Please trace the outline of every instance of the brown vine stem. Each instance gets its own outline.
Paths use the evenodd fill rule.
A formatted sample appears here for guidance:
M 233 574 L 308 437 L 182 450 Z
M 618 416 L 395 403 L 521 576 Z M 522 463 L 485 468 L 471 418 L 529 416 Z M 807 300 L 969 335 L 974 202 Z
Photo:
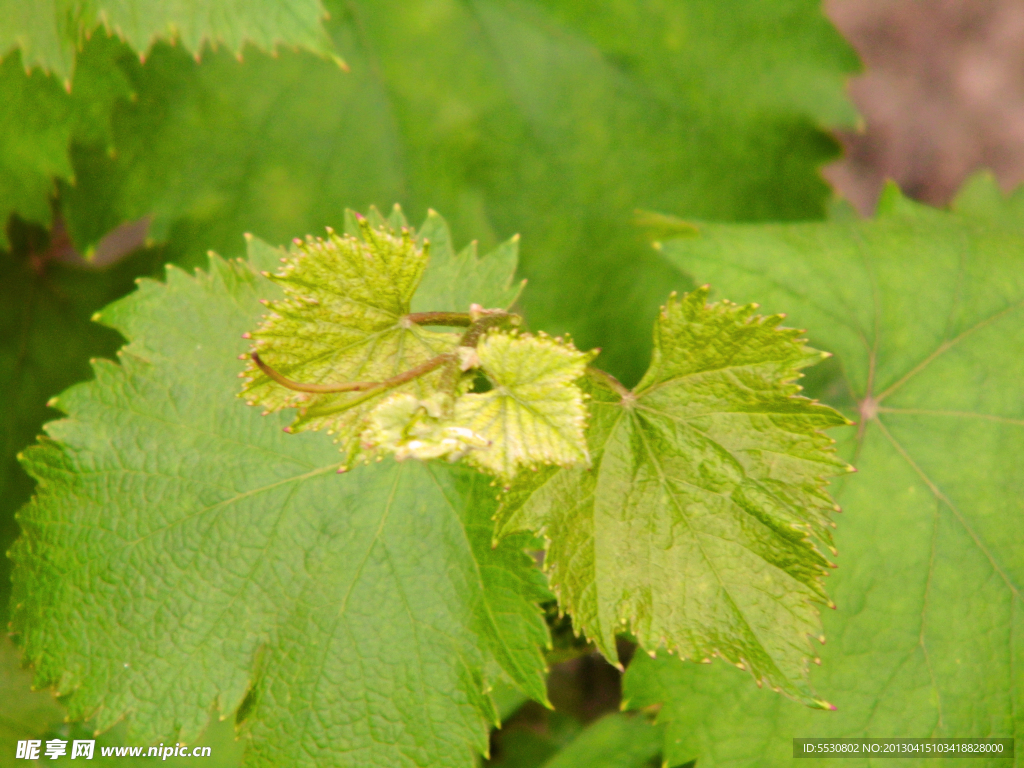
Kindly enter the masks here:
M 349 382 L 334 384 L 316 384 L 299 382 L 288 378 L 265 363 L 254 351 L 250 356 L 260 370 L 273 381 L 293 391 L 315 394 L 330 394 L 348 392 L 364 392 L 363 396 L 351 399 L 342 405 L 342 409 L 350 408 L 384 391 L 391 389 L 420 377 L 442 366 L 446 367 L 440 383 L 441 391 L 454 392 L 460 375 L 458 355 L 453 353 L 439 355 L 393 377 L 379 382 Z M 414 313 L 404 316 L 411 322 L 421 325 L 469 326 L 460 340 L 460 346 L 474 347 L 480 338 L 487 330 L 507 324 L 518 325 L 521 320 L 520 316 L 498 310 L 476 315 L 470 313 L 438 312 Z
M 471 324 L 460 340 L 459 347 L 475 347 L 480 337 L 490 329 L 508 324 L 517 325 L 521 322 L 521 318 L 517 315 L 501 311 L 494 311 L 475 317 Z M 442 392 L 454 395 L 461 373 L 457 357 L 448 364 L 442 373 L 438 388 Z
M 521 322 L 521 318 L 517 315 L 501 311 L 501 312 L 490 312 L 479 317 L 472 323 L 460 341 L 460 346 L 475 347 L 477 342 L 482 335 L 492 328 L 499 327 L 506 324 L 517 325 Z
M 353 382 L 334 384 L 312 384 L 297 382 L 287 378 L 263 362 L 255 351 L 251 356 L 253 360 L 263 373 L 276 382 L 289 389 L 310 393 L 335 393 L 391 389 L 421 376 L 453 360 L 457 361 L 457 356 L 450 354 L 439 355 L 417 366 L 381 382 Z
M 471 326 L 473 321 L 469 313 L 447 312 L 440 311 L 436 312 L 431 312 L 411 313 L 405 316 L 408 321 L 420 325 L 430 325 L 464 327 Z

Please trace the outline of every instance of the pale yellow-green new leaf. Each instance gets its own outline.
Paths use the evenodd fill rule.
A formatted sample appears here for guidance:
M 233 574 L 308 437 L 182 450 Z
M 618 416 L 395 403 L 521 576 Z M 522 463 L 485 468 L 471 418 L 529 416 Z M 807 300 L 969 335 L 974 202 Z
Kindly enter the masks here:
M 266 364 L 291 380 L 309 384 L 330 384 L 384 381 L 456 348 L 458 334 L 428 330 L 406 320 L 411 300 L 428 261 L 428 245 L 418 246 L 408 228 L 397 231 L 385 226 L 374 227 L 362 219 L 359 237 L 329 232 L 327 239 L 311 238 L 297 244 L 276 275 L 267 275 L 284 289 L 285 299 L 266 302 L 270 311 L 257 331 L 252 333 L 253 349 Z M 356 451 L 367 414 L 387 392 L 404 391 L 425 399 L 435 388 L 437 371 L 390 390 L 319 393 L 298 392 L 276 383 L 250 362 L 243 394 L 247 401 L 273 412 L 287 407 L 300 409 L 292 431 L 328 429 L 350 456 Z
M 410 458 L 425 460 L 441 458 L 454 462 L 474 448 L 483 448 L 489 445 L 487 440 L 467 429 L 450 423 L 444 416 L 446 410 L 450 412 L 452 399 L 450 395 L 440 392 L 423 401 L 408 393 L 394 394 L 379 404 L 370 415 L 367 428 L 362 435 L 363 446 L 394 453 L 395 458 L 400 461 Z
M 578 466 L 590 464 L 585 439 L 586 411 L 582 391 L 573 383 L 582 376 L 593 354 L 580 352 L 574 346 L 545 337 L 492 332 L 481 341 L 477 349 L 480 365 L 494 387 L 489 392 L 465 394 L 456 401 L 454 423 L 489 441 L 488 447 L 470 451 L 466 458 L 472 464 L 503 479 L 511 479 L 520 467 L 547 464 Z

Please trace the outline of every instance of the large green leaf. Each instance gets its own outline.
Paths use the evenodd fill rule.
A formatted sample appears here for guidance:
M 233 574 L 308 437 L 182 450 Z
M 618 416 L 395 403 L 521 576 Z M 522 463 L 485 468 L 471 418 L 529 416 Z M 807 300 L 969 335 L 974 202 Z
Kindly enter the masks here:
M 756 298 L 773 311 L 788 311 L 790 321 L 809 329 L 813 343 L 835 353 L 842 369 L 837 394 L 861 423 L 842 450 L 858 466 L 859 474 L 846 479 L 838 496 L 845 510 L 835 536 L 840 566 L 829 586 L 838 609 L 826 617 L 821 669 L 812 677 L 816 688 L 839 708 L 836 713 L 810 713 L 768 692 L 752 690 L 734 671 L 717 665 L 703 668 L 665 659 L 636 659 L 626 677 L 626 696 L 636 706 L 662 701 L 661 718 L 668 723 L 667 757 L 679 761 L 698 757 L 701 766 L 789 766 L 792 737 L 1024 736 L 1024 603 L 1024 540 L 1021 536 L 1024 490 L 1024 404 L 1019 391 L 1024 371 L 1024 237 L 1006 225 L 1013 213 L 989 200 L 984 220 L 940 212 L 905 201 L 893 187 L 883 199 L 877 220 L 779 226 L 700 226 L 701 236 L 664 244 L 671 262 L 740 299 Z M 1003 766 L 1005 759 L 971 762 Z
M 0 103 L 5 104 L 0 114 L 0 249 L 8 246 L 6 230 L 8 215 L 15 210 L 28 220 L 49 224 L 51 217 L 51 199 L 55 176 L 69 177 L 71 173 L 68 145 L 73 125 L 70 116 L 70 99 L 55 79 L 38 73 L 30 77 L 23 70 L 19 56 L 15 54 L 7 57 L 0 65 Z
M 46 421 L 57 413 L 45 405 L 50 395 L 89 375 L 89 358 L 99 355 L 113 355 L 122 340 L 116 332 L 88 321 L 96 310 L 132 289 L 134 275 L 156 270 L 160 264 L 158 252 L 140 252 L 114 266 L 100 270 L 68 265 L 55 260 L 56 252 L 44 241 L 32 242 L 33 230 L 17 229 L 13 252 L 0 254 L 0 271 L 6 276 L 0 287 L 0 424 L 0 458 L 4 462 L 0 472 L 0 545 L 6 552 L 18 533 L 14 512 L 29 499 L 34 484 L 14 459 L 17 453 L 34 441 Z M 21 669 L 21 654 L 8 639 L 0 647 L 0 766 L 17 766 L 15 742 L 24 739 L 70 738 L 93 739 L 89 724 L 68 728 L 66 709 L 58 704 L 51 691 L 32 691 L 32 673 Z M 226 768 L 240 763 L 240 750 L 232 742 L 232 727 L 216 724 L 197 743 L 214 744 L 213 768 Z M 97 741 L 96 759 L 101 765 L 114 762 L 115 758 L 103 759 L 98 748 L 125 744 L 124 734 L 115 729 Z M 6 626 L 9 591 L 9 560 L 3 559 L 0 619 Z M 117 758 L 118 763 L 132 765 L 131 759 Z
M 101 150 L 109 149 L 111 140 L 110 120 L 113 103 L 119 98 L 130 96 L 125 75 L 114 62 L 123 49 L 104 35 L 97 35 L 91 47 L 91 54 L 76 74 L 74 90 L 69 94 L 54 77 L 37 71 L 25 72 L 20 52 L 15 51 L 0 62 L 0 101 L 5 107 L 0 113 L 0 248 L 8 247 L 6 227 L 10 213 L 16 213 L 25 220 L 49 226 L 51 219 L 51 199 L 55 191 L 55 178 L 70 180 L 73 172 L 68 147 L 72 136 Z
M 68 751 L 63 760 L 70 760 L 71 742 L 76 739 L 96 741 L 92 766 L 104 767 L 118 765 L 130 768 L 151 764 L 151 759 L 113 756 L 103 757 L 103 748 L 125 747 L 123 728 L 117 727 L 97 738 L 88 724 L 69 726 L 65 721 L 67 713 L 50 690 L 37 691 L 31 688 L 32 672 L 21 667 L 21 654 L 9 637 L 0 640 L 0 767 L 5 768 L 17 768 L 25 762 L 17 757 L 17 742 L 30 739 L 45 742 L 51 739 L 60 739 L 67 742 Z M 211 747 L 211 755 L 204 762 L 211 768 L 236 768 L 241 762 L 241 743 L 234 742 L 234 728 L 229 720 L 215 722 L 193 743 Z M 191 762 L 192 758 L 170 758 L 164 763 L 170 768 L 177 768 Z
M 111 268 L 96 270 L 60 263 L 45 242 L 34 243 L 27 239 L 10 252 L 0 251 L 0 382 L 0 546 L 5 552 L 18 533 L 13 513 L 30 498 L 33 484 L 16 461 L 16 454 L 35 440 L 44 422 L 57 414 L 47 406 L 48 399 L 55 393 L 88 375 L 90 357 L 113 354 L 121 341 L 116 333 L 88 321 L 95 311 L 132 289 L 134 276 L 158 269 L 158 252 L 141 252 Z M 0 621 L 6 622 L 9 564 L 6 558 L 0 564 L 0 595 L 5 599 L 0 611 Z
M 282 415 L 262 417 L 235 397 L 243 332 L 258 322 L 261 296 L 274 295 L 275 287 L 248 264 L 212 258 L 210 274 L 169 270 L 167 285 L 144 280 L 136 293 L 103 311 L 101 317 L 132 341 L 119 354 L 120 364 L 98 361 L 95 381 L 76 386 L 55 399 L 69 418 L 47 425 L 48 438 L 25 453 L 25 464 L 39 483 L 38 496 L 18 516 L 25 532 L 15 547 L 14 623 L 40 683 L 57 685 L 75 719 L 91 715 L 99 729 L 129 715 L 134 740 L 191 740 L 202 730 L 213 707 L 226 714 L 241 705 L 251 741 L 247 765 L 472 766 L 472 749 L 483 751 L 495 714 L 486 689 L 499 673 L 543 701 L 541 646 L 547 633 L 534 603 L 547 595 L 520 538 L 491 549 L 492 490 L 484 477 L 441 465 L 380 463 L 338 476 L 339 455 L 322 435 L 286 435 Z M 255 269 L 273 268 L 274 249 L 253 245 Z
M 157 38 L 168 38 L 181 43 L 187 51 L 198 54 L 206 43 L 223 44 L 232 52 L 240 52 L 245 43 L 250 42 L 269 50 L 281 43 L 326 52 L 330 46 L 321 26 L 324 10 L 319 0 L 252 0 L 242 3 L 219 0 L 200 2 L 165 2 L 161 0 L 93 0 L 84 3 L 78 0 L 0 0 L 0 56 L 17 46 L 22 49 L 26 65 L 52 71 L 70 81 L 77 51 L 100 24 L 122 36 L 139 54 L 145 54 Z
M 649 653 L 662 649 L 696 661 L 719 656 L 749 671 L 760 686 L 763 682 L 820 707 L 806 681 L 811 638 L 820 636 L 819 606 L 829 603 L 822 581 L 829 564 L 814 542 L 829 542 L 829 514 L 835 506 L 825 491 L 826 477 L 845 471 L 822 429 L 846 423 L 836 411 L 797 396 L 799 370 L 822 357 L 802 344 L 799 331 L 778 327 L 782 317 L 757 317 L 752 306 L 706 305 L 707 288 L 665 305 L 655 329 L 655 350 L 650 369 L 634 391 L 595 384 L 589 440 L 595 470 L 569 469 L 529 475 L 514 485 L 498 516 L 498 532 L 526 529 L 544 534 L 550 543 L 545 563 L 561 607 L 611 661 L 616 659 L 615 634 L 630 630 Z
M 583 766 L 590 768 L 645 768 L 661 751 L 661 729 L 652 726 L 645 718 L 638 716 L 632 717 L 616 713 L 608 715 L 591 724 L 554 756 L 542 764 L 542 768 L 576 768 Z
M 19 651 L 7 637 L 0 641 L 0 712 L 0 765 L 4 768 L 15 768 L 21 761 L 15 758 L 17 740 L 40 739 L 50 725 L 59 721 L 62 711 L 50 691 L 31 691 L 31 673 L 21 668 Z
M 282 51 L 277 60 L 249 50 L 240 64 L 226 51 L 208 54 L 199 65 L 182 50 L 157 45 L 144 66 L 127 56 L 122 63 L 139 96 L 115 110 L 116 157 L 81 142 L 75 154 L 77 186 L 66 189 L 67 211 L 76 241 L 85 248 L 118 223 L 151 214 L 155 239 L 169 238 L 177 254 L 203 255 L 208 247 L 231 253 L 242 230 L 276 243 L 339 223 L 340 210 L 400 201 L 417 221 L 431 205 L 445 211 L 457 231 L 476 234 L 487 247 L 522 229 L 524 248 L 523 273 L 534 286 L 523 304 L 532 322 L 554 333 L 571 331 L 582 347 L 605 346 L 605 364 L 628 377 L 639 377 L 649 345 L 647 330 L 659 302 L 680 279 L 656 259 L 632 221 L 636 207 L 727 219 L 807 218 L 822 215 L 828 190 L 816 171 L 837 149 L 820 127 L 852 120 L 841 84 L 856 62 L 813 0 L 703 0 L 574 2 L 525 0 L 377 0 L 331 5 L 330 30 L 352 73 L 310 56 Z
M 123 723 L 99 735 L 90 723 L 66 723 L 67 710 L 59 704 L 51 691 L 35 691 L 30 688 L 31 672 L 21 668 L 21 654 L 9 638 L 4 638 L 0 647 L 0 690 L 4 694 L 0 706 L 0 747 L 0 767 L 17 768 L 27 763 L 17 757 L 17 741 L 36 740 L 40 742 L 40 754 L 45 759 L 46 742 L 56 739 L 65 742 L 66 752 L 57 765 L 68 765 L 75 740 L 94 741 L 92 768 L 142 768 L 153 764 L 153 757 L 147 756 L 148 747 L 129 739 Z M 245 741 L 237 739 L 233 718 L 214 719 L 203 733 L 189 744 L 189 748 L 207 746 L 211 751 L 202 762 L 210 768 L 237 768 L 241 765 Z M 164 768 L 179 768 L 194 764 L 195 758 L 189 754 L 184 756 L 161 758 Z
M 496 753 L 486 765 L 490 768 L 650 768 L 661 751 L 663 740 L 663 729 L 653 725 L 647 716 L 616 713 L 607 714 L 584 727 L 576 718 L 561 712 L 548 712 L 542 724 L 529 720 L 511 723 L 495 735 Z
M 953 210 L 965 215 L 986 220 L 992 223 L 1019 230 L 1024 228 L 1024 188 L 1018 188 L 1009 195 L 1004 196 L 995 178 L 990 172 L 982 171 L 969 178 L 961 188 L 952 204 Z
M 73 150 L 76 184 L 61 186 L 69 232 L 85 253 L 108 231 L 123 222 L 148 216 L 153 240 L 170 240 L 173 255 L 201 265 L 208 247 L 231 253 L 239 250 L 239 234 L 248 230 L 277 245 L 305 233 L 321 233 L 327 225 L 342 230 L 345 207 L 363 210 L 375 200 L 382 207 L 401 198 L 399 176 L 388 153 L 390 137 L 373 112 L 378 96 L 327 60 L 284 50 L 275 58 L 249 50 L 243 63 L 222 50 L 205 56 L 200 64 L 177 48 L 158 44 L 144 65 L 128 54 L 119 63 L 136 96 L 115 106 L 112 117 L 116 155 L 93 142 L 76 140 Z M 80 58 L 83 66 L 96 55 L 91 40 Z
M 485 308 L 508 309 L 518 297 L 524 285 L 513 280 L 518 262 L 518 236 L 511 237 L 482 259 L 477 254 L 477 242 L 473 241 L 460 251 L 456 252 L 447 222 L 435 211 L 429 210 L 425 221 L 418 231 L 418 236 L 430 243 L 430 268 L 424 275 L 422 289 L 413 299 L 412 310 L 416 312 L 439 311 L 467 311 L 474 302 Z

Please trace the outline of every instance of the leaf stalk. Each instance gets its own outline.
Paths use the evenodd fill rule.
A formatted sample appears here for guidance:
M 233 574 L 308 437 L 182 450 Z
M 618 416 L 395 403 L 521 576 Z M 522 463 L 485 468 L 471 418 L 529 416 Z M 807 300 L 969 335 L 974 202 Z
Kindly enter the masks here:
M 439 311 L 435 312 L 429 312 L 411 313 L 405 316 L 405 319 L 412 323 L 419 325 L 430 325 L 460 327 L 467 327 L 472 325 L 473 321 L 469 313 L 450 312 Z
M 635 396 L 633 392 L 624 385 L 615 377 L 611 374 L 603 370 L 593 366 L 587 366 L 586 371 L 587 375 L 592 379 L 609 387 L 624 399 L 633 399 Z
M 365 392 L 363 396 L 355 398 L 345 403 L 341 408 L 346 409 L 377 395 L 381 391 L 392 389 L 422 376 L 440 367 L 445 366 L 439 389 L 454 394 L 461 373 L 458 354 L 452 353 L 442 354 L 386 380 L 377 382 L 348 382 L 333 384 L 316 384 L 300 382 L 288 378 L 265 363 L 255 351 L 250 357 L 262 373 L 278 384 L 294 391 L 315 394 L 331 394 L 349 392 Z M 507 325 L 518 325 L 521 320 L 520 316 L 500 310 L 484 310 L 467 313 L 447 312 L 434 312 L 412 313 L 404 317 L 409 321 L 421 325 L 443 325 L 468 327 L 460 340 L 460 347 L 475 347 L 481 336 L 490 329 Z
M 452 354 L 442 354 L 430 359 L 419 365 L 381 382 L 351 382 L 335 384 L 312 384 L 297 382 L 287 378 L 269 366 L 260 359 L 258 354 L 254 352 L 251 357 L 262 372 L 274 381 L 291 390 L 312 393 L 335 393 L 359 391 L 367 392 L 374 390 L 394 388 L 426 374 L 448 362 L 457 361 L 457 356 Z

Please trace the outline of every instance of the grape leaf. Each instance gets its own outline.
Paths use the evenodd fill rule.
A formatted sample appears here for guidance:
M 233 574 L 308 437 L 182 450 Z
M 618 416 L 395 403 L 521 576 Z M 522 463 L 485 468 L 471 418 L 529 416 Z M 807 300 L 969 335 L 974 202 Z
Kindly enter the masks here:
M 498 532 L 527 529 L 543 533 L 550 542 L 545 564 L 560 604 L 609 659 L 616 660 L 615 633 L 629 630 L 650 653 L 662 647 L 685 658 L 721 657 L 749 669 L 755 679 L 820 707 L 806 684 L 809 638 L 820 634 L 817 604 L 829 602 L 821 582 L 829 564 L 810 537 L 828 542 L 828 515 L 835 506 L 824 490 L 826 477 L 845 471 L 821 429 L 846 423 L 834 410 L 797 396 L 797 371 L 822 357 L 802 344 L 799 331 L 779 328 L 780 316 L 756 317 L 753 308 L 722 303 L 706 307 L 707 288 L 665 305 L 655 328 L 655 352 L 647 374 L 633 392 L 594 384 L 589 442 L 595 471 L 567 470 L 539 474 L 515 485 L 499 513 Z
M 111 142 L 110 111 L 115 100 L 130 95 L 126 78 L 113 61 L 120 49 L 103 35 L 97 35 L 88 60 L 75 77 L 75 89 L 70 95 L 55 78 L 37 71 L 25 72 L 19 51 L 7 56 L 0 63 L 0 102 L 6 107 L 0 114 L 0 248 L 8 247 L 6 225 L 10 213 L 16 213 L 24 220 L 48 226 L 51 221 L 51 199 L 55 190 L 54 178 L 70 179 L 73 172 L 68 146 L 72 136 L 107 150 Z
M 364 445 L 384 453 L 393 452 L 397 461 L 412 458 L 424 460 L 442 458 L 454 462 L 473 449 L 486 448 L 489 444 L 488 439 L 452 422 L 453 400 L 449 394 L 438 392 L 423 401 L 405 392 L 387 398 L 370 413 L 361 439 Z
M 116 332 L 89 322 L 90 316 L 99 308 L 134 288 L 133 276 L 157 270 L 161 263 L 158 252 L 141 252 L 101 271 L 68 265 L 54 259 L 52 248 L 25 238 L 32 233 L 22 228 L 15 230 L 15 250 L 0 253 L 0 273 L 6 276 L 0 287 L 0 436 L 0 526 L 0 544 L 5 552 L 19 535 L 14 512 L 31 497 L 33 483 L 16 461 L 16 454 L 36 439 L 44 422 L 56 414 L 45 405 L 50 394 L 88 376 L 90 356 L 113 355 L 122 340 Z M 25 739 L 69 738 L 65 710 L 48 691 L 33 691 L 31 672 L 20 670 L 21 653 L 5 638 L 0 645 L 0 766 L 14 766 L 23 762 L 15 759 L 15 742 Z M 226 738 L 215 741 L 213 767 L 239 765 L 241 752 L 232 743 L 233 730 L 229 723 Z M 6 626 L 9 594 L 9 561 L 5 557 L 2 563 L 0 620 Z M 128 744 L 116 728 L 97 741 L 96 760 L 102 765 L 115 760 L 100 758 L 98 747 Z M 71 738 L 94 739 L 91 727 L 77 725 Z M 118 763 L 131 765 L 131 758 L 117 758 Z M 208 744 L 209 730 L 197 743 Z M 167 763 L 183 763 L 171 757 Z
M 654 765 L 663 741 L 663 728 L 653 725 L 647 717 L 614 713 L 606 715 L 584 727 L 575 717 L 556 711 L 547 714 L 543 727 L 529 721 L 511 723 L 495 734 L 498 757 L 486 765 L 504 768 L 621 768 L 647 768 Z
M 671 262 L 741 299 L 754 297 L 812 331 L 812 342 L 834 352 L 842 368 L 835 399 L 860 421 L 857 435 L 848 435 L 841 452 L 855 461 L 860 473 L 845 480 L 837 497 L 846 509 L 836 534 L 840 563 L 830 589 L 839 610 L 826 616 L 822 667 L 813 677 L 814 686 L 839 707 L 834 714 L 815 715 L 769 694 L 752 690 L 728 670 L 637 659 L 626 676 L 626 695 L 636 707 L 662 701 L 661 717 L 669 725 L 665 756 L 677 762 L 697 758 L 702 766 L 790 766 L 792 737 L 1024 736 L 1024 633 L 1021 586 L 1024 581 L 1024 543 L 1019 535 L 1024 482 L 1018 459 L 1024 449 L 1024 408 L 1019 393 L 1024 357 L 1024 237 L 1006 225 L 1014 201 L 980 219 L 945 213 L 906 201 L 890 186 L 874 220 L 775 226 L 701 226 L 701 237 L 664 243 L 664 253 Z M 1005 764 L 993 758 L 977 765 Z
M 1 768 L 15 768 L 26 763 L 16 757 L 16 741 L 34 739 L 44 742 L 40 751 L 45 756 L 45 743 L 53 738 L 67 741 L 67 755 L 63 758 L 68 761 L 74 739 L 95 741 L 92 768 L 111 768 L 116 765 L 125 768 L 144 768 L 154 762 L 147 754 L 148 747 L 128 739 L 124 724 L 98 735 L 90 722 L 68 724 L 66 709 L 58 703 L 51 691 L 37 692 L 30 688 L 31 672 L 20 669 L 20 653 L 9 638 L 5 638 L 11 664 L 5 684 L 2 715 L 6 732 L 0 762 Z M 242 763 L 244 741 L 236 740 L 236 731 L 233 720 L 212 718 L 208 728 L 191 743 L 189 747 L 209 747 L 211 752 L 202 762 L 210 768 L 238 768 Z M 161 758 L 163 768 L 181 768 L 195 763 L 192 755 Z M 103 754 L 104 750 L 111 750 L 112 754 Z M 48 706 L 42 704 L 48 700 Z
M 419 246 L 429 243 L 429 268 L 424 272 L 419 289 L 413 297 L 412 312 L 456 311 L 465 313 L 474 302 L 486 308 L 508 309 L 520 295 L 527 281 L 513 282 L 518 263 L 518 236 L 514 236 L 481 258 L 477 253 L 478 242 L 473 241 L 456 254 L 449 226 L 444 218 L 434 210 L 428 210 L 426 219 L 416 232 L 416 241 Z M 370 206 L 366 219 L 375 227 L 388 227 L 395 231 L 410 226 L 401 207 L 397 202 L 386 219 L 375 206 Z M 345 232 L 357 236 L 361 233 L 361 225 L 355 212 L 348 208 L 345 213 Z
M 52 71 L 69 81 L 75 65 L 76 52 L 99 25 L 114 31 L 142 55 L 146 53 L 157 38 L 179 41 L 188 52 L 198 55 L 205 44 L 223 44 L 233 53 L 239 53 L 245 43 L 253 43 L 269 51 L 279 44 L 302 46 L 324 53 L 330 52 L 330 45 L 320 23 L 325 12 L 319 0 L 257 0 L 240 4 L 221 0 L 185 4 L 161 2 L 157 0 L 133 0 L 129 2 L 58 0 L 42 3 L 31 0 L 0 0 L 0 56 L 17 46 L 22 50 L 26 66 Z
M 9 638 L 5 637 L 0 640 L 0 719 L 0 766 L 14 768 L 22 761 L 15 759 L 17 740 L 38 739 L 46 732 L 48 725 L 59 721 L 61 709 L 50 691 L 31 691 L 31 673 L 21 668 L 19 652 Z
M 16 211 L 27 220 L 48 224 L 51 219 L 51 198 L 55 176 L 69 177 L 72 172 L 67 150 L 71 129 L 68 97 L 56 80 L 40 74 L 30 77 L 25 74 L 19 56 L 15 54 L 0 62 L 0 102 L 5 105 L 0 114 L 0 232 L 0 248 L 8 247 L 6 224 L 9 213 Z
M 521 539 L 492 550 L 490 539 L 493 491 L 482 476 L 441 465 L 379 463 L 337 476 L 338 453 L 321 435 L 286 436 L 282 415 L 261 416 L 234 397 L 243 331 L 256 325 L 260 296 L 272 295 L 275 287 L 247 264 L 212 257 L 209 275 L 169 269 L 167 285 L 144 280 L 135 294 L 102 311 L 101 318 L 131 340 L 115 362 L 97 361 L 96 380 L 73 387 L 55 400 L 69 418 L 47 425 L 48 437 L 24 453 L 24 464 L 39 483 L 39 494 L 18 516 L 25 532 L 11 553 L 15 563 L 13 622 L 40 684 L 56 684 L 75 719 L 90 715 L 102 730 L 127 715 L 136 740 L 193 739 L 205 723 L 212 705 L 227 713 L 242 704 L 250 738 L 247 765 L 472 766 L 471 747 L 484 752 L 494 711 L 485 691 L 499 671 L 538 699 L 544 698 L 540 647 L 547 635 L 535 603 L 547 595 Z M 252 256 L 257 269 L 272 268 L 273 249 L 253 243 Z
M 345 206 L 363 209 L 372 201 L 391 204 L 397 198 L 397 170 L 386 156 L 389 137 L 370 116 L 375 95 L 332 63 L 310 55 L 282 50 L 276 58 L 248 50 L 242 63 L 223 50 L 208 53 L 199 64 L 178 48 L 157 43 L 143 66 L 124 46 L 118 66 L 137 96 L 117 103 L 111 116 L 116 154 L 94 142 L 75 139 L 72 146 L 76 183 L 62 184 L 60 192 L 69 231 L 78 248 L 86 253 L 105 233 L 123 222 L 149 217 L 152 240 L 169 242 L 169 252 L 178 262 L 201 265 L 208 249 L 237 253 L 240 232 L 249 231 L 272 243 L 288 242 L 296 233 L 322 232 L 325 226 L 339 227 Z M 88 42 L 80 58 L 83 63 L 94 56 L 94 41 Z
M 586 414 L 582 391 L 573 383 L 580 378 L 593 355 L 580 352 L 570 345 L 544 337 L 521 336 L 492 331 L 482 340 L 477 349 L 480 365 L 494 387 L 485 393 L 468 393 L 459 397 L 455 405 L 454 423 L 486 439 L 490 445 L 469 452 L 466 457 L 470 463 L 507 481 L 513 477 L 520 467 L 547 464 L 563 466 L 589 466 L 584 433 Z
M 408 228 L 401 232 L 375 227 L 363 219 L 360 238 L 330 232 L 327 239 L 311 238 L 296 243 L 296 251 L 278 272 L 266 275 L 284 290 L 285 299 L 268 302 L 269 314 L 253 335 L 253 348 L 267 365 L 294 381 L 318 385 L 358 382 L 381 382 L 417 367 L 438 356 L 453 352 L 459 341 L 458 333 L 431 331 L 405 319 L 429 258 L 429 246 L 418 246 Z M 300 413 L 289 429 L 296 431 L 327 429 L 340 442 L 349 462 L 354 457 L 367 415 L 389 389 L 374 392 L 308 393 L 285 388 L 249 361 L 243 395 L 250 404 L 259 404 L 271 412 L 296 407 Z M 396 389 L 426 398 L 435 388 L 439 370 L 409 381 Z
M 978 219 L 983 219 L 996 224 L 1019 230 L 1024 227 L 1024 188 L 1018 188 L 1009 195 L 1004 196 L 991 172 L 981 171 L 969 178 L 963 185 L 952 204 L 952 209 L 957 212 Z
M 477 0 L 467 3 L 377 0 L 329 4 L 331 33 L 352 74 L 310 56 L 281 51 L 278 60 L 248 50 L 241 65 L 226 51 L 208 54 L 198 66 L 184 51 L 157 44 L 144 66 L 130 56 L 121 61 L 139 97 L 115 110 L 116 156 L 82 143 L 75 149 L 76 186 L 62 188 L 71 231 L 82 249 L 123 221 L 153 216 L 152 236 L 184 259 L 202 257 L 209 247 L 233 254 L 239 231 L 250 231 L 273 243 L 334 224 L 339 210 L 400 201 L 416 220 L 432 205 L 445 212 L 456 231 L 474 233 L 487 248 L 520 230 L 527 244 L 522 270 L 533 286 L 523 305 L 532 322 L 555 333 L 571 331 L 581 348 L 605 347 L 605 367 L 638 379 L 650 345 L 648 329 L 663 296 L 684 283 L 658 260 L 632 222 L 635 207 L 726 219 L 791 219 L 821 216 L 829 193 L 816 168 L 837 153 L 837 144 L 819 128 L 855 119 L 843 92 L 844 79 L 858 66 L 851 51 L 825 19 L 816 0 L 673 0 L 664 3 Z
M 0 548 L 6 551 L 19 533 L 14 512 L 31 497 L 33 483 L 16 461 L 16 454 L 36 439 L 44 422 L 56 414 L 45 405 L 50 395 L 88 375 L 90 356 L 114 354 L 121 340 L 117 333 L 89 322 L 94 311 L 133 288 L 133 276 L 159 268 L 159 253 L 144 251 L 101 271 L 66 264 L 56 261 L 54 248 L 29 227 L 13 228 L 13 250 L 0 253 L 0 341 Z M 0 678 L 0 721 L 3 739 L 0 743 L 0 766 L 17 765 L 15 741 L 61 736 L 66 713 L 49 692 L 35 692 L 30 688 L 31 674 L 20 670 L 20 654 L 6 638 L 0 648 L 2 671 Z M 6 626 L 10 583 L 7 557 L 0 564 L 0 623 Z
M 17 463 L 16 454 L 35 440 L 45 422 L 56 414 L 45 404 L 52 394 L 89 375 L 89 357 L 114 354 L 120 342 L 118 334 L 88 321 L 96 310 L 134 288 L 133 277 L 159 269 L 159 252 L 140 252 L 104 270 L 93 270 L 60 263 L 45 243 L 35 243 L 15 230 L 17 243 L 11 251 L 0 251 L 0 381 L 0 546 L 5 552 L 18 534 L 14 512 L 31 497 L 32 482 Z M 9 563 L 5 557 L 0 563 L 0 621 L 5 624 L 9 579 Z
M 459 252 L 455 252 L 449 228 L 446 222 L 436 211 L 430 210 L 425 221 L 418 231 L 419 238 L 430 242 L 430 269 L 425 273 L 421 291 L 413 300 L 412 310 L 416 312 L 439 311 L 466 311 L 473 302 L 487 308 L 508 309 L 518 298 L 526 281 L 517 282 L 513 280 L 518 262 L 518 249 L 519 237 L 515 236 L 500 244 L 491 252 L 482 258 L 477 256 L 477 242 L 473 241 Z
M 660 753 L 662 736 L 660 728 L 654 727 L 642 717 L 632 717 L 616 713 L 605 716 L 588 726 L 569 744 L 543 764 L 543 768 L 575 768 L 580 765 L 589 768 L 643 768 L 651 764 L 651 760 Z

